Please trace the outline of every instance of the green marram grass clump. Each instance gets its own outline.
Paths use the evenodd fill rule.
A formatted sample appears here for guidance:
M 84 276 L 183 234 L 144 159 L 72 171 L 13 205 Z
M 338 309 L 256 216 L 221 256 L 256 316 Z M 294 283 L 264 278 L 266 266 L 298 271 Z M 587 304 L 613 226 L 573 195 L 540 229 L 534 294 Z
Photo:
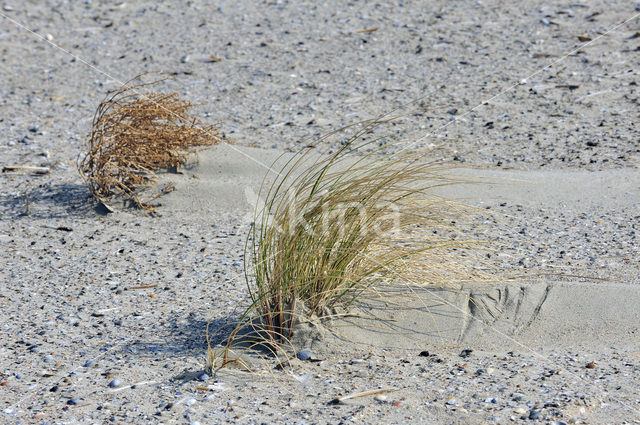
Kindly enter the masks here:
M 386 121 L 372 120 L 361 124 L 361 128 L 339 149 L 329 156 L 319 157 L 308 151 L 293 157 L 282 168 L 272 184 L 260 190 L 265 204 L 256 211 L 255 222 L 247 241 L 245 256 L 245 272 L 251 304 L 221 350 L 210 349 L 209 360 L 214 369 L 236 360 L 230 356 L 230 348 L 242 340 L 243 329 L 252 328 L 253 339 L 249 339 L 249 345 L 277 347 L 290 340 L 302 316 L 322 315 L 335 305 L 348 306 L 361 294 L 377 285 L 396 282 L 429 285 L 487 278 L 478 262 L 479 240 L 471 240 L 460 224 L 473 213 L 472 209 L 434 194 L 436 188 L 463 182 L 451 176 L 451 164 L 425 159 L 434 153 L 433 148 L 403 149 L 401 143 L 378 147 L 379 139 L 357 143 Z

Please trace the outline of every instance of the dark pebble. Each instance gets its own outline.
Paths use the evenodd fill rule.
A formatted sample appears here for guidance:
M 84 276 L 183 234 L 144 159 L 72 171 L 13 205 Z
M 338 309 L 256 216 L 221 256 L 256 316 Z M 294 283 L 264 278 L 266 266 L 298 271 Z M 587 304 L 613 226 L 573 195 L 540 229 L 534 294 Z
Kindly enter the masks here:
M 459 355 L 460 357 L 465 358 L 469 357 L 473 351 L 472 349 L 463 349 Z
M 89 360 L 84 363 L 83 367 L 92 367 L 90 366 L 94 365 L 95 361 L 93 360 Z
M 77 398 L 72 398 L 67 401 L 67 405 L 77 405 L 79 401 Z
M 541 415 L 541 411 L 536 409 L 535 410 L 531 410 L 528 417 L 529 419 L 534 420 L 539 419 Z
M 209 379 L 209 378 L 208 374 L 203 372 L 198 375 L 197 378 L 200 381 L 205 381 Z

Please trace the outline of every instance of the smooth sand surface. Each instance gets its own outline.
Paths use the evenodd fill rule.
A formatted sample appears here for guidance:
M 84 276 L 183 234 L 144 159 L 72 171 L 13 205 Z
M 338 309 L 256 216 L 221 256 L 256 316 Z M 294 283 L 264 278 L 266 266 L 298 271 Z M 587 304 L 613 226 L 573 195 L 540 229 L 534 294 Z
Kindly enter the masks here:
M 533 271 L 524 284 L 518 277 L 506 283 L 472 283 L 445 288 L 418 288 L 411 284 L 380 290 L 396 294 L 388 299 L 367 298 L 355 308 L 364 310 L 363 316 L 376 317 L 374 321 L 352 319 L 333 324 L 346 340 L 359 344 L 372 344 L 379 347 L 418 348 L 423 344 L 468 345 L 487 350 L 528 348 L 527 349 L 580 347 L 598 349 L 614 346 L 631 350 L 637 348 L 640 324 L 640 277 L 631 266 L 625 279 L 600 278 L 578 268 L 559 271 L 547 270 Z M 458 169 L 450 173 L 475 182 L 450 186 L 438 191 L 439 195 L 480 205 L 490 202 L 506 202 L 536 208 L 556 208 L 567 211 L 586 210 L 601 213 L 623 207 L 640 212 L 640 172 L 627 169 L 594 172 L 573 170 L 528 171 L 512 170 Z M 223 144 L 199 153 L 197 161 L 182 170 L 183 175 L 164 175 L 175 183 L 176 190 L 162 198 L 159 213 L 174 214 L 186 208 L 192 209 L 195 220 L 206 220 L 207 214 L 217 211 L 237 211 L 238 215 L 251 219 L 265 175 L 261 162 L 277 172 L 291 155 L 278 152 Z

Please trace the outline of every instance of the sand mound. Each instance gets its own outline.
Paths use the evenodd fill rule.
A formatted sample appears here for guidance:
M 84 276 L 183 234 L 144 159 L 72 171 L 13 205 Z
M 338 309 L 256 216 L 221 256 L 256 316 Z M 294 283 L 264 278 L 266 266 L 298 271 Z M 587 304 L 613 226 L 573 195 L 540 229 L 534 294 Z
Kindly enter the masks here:
M 294 344 L 319 350 L 337 344 L 344 348 L 346 343 L 362 347 L 416 349 L 429 345 L 472 346 L 477 349 L 500 350 L 521 348 L 587 346 L 596 347 L 633 345 L 637 340 L 640 317 L 636 307 L 640 298 L 640 289 L 632 262 L 616 277 L 603 280 L 579 279 L 551 270 L 532 271 L 526 280 L 494 283 L 471 283 L 452 288 L 434 288 L 396 287 L 379 289 L 386 297 L 364 297 L 347 316 L 314 322 L 301 330 Z M 465 199 L 478 205 L 516 205 L 522 216 L 513 218 L 515 225 L 527 226 L 529 217 L 545 212 L 540 221 L 549 222 L 571 211 L 578 211 L 582 214 L 603 214 L 636 199 L 628 196 L 640 184 L 638 174 L 623 170 L 592 172 L 568 171 L 507 171 L 459 170 L 474 180 L 488 183 L 453 186 L 443 189 L 444 195 Z M 209 212 L 235 211 L 243 215 L 247 223 L 251 221 L 253 209 L 266 171 L 264 165 L 271 166 L 275 160 L 280 164 L 290 157 L 274 150 L 261 150 L 221 144 L 200 153 L 199 160 L 182 169 L 180 174 L 168 174 L 161 177 L 175 182 L 176 190 L 160 199 L 159 213 L 189 212 L 190 216 L 206 220 Z M 583 276 L 599 277 L 598 273 L 583 270 Z

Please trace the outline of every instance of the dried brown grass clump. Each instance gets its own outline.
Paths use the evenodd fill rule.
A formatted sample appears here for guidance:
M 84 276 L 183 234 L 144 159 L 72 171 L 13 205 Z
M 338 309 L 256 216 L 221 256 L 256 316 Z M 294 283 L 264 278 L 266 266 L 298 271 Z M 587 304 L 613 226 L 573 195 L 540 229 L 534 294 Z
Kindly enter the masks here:
M 139 190 L 157 183 L 156 171 L 160 169 L 175 169 L 186 161 L 188 153 L 198 147 L 213 145 L 223 140 L 217 126 L 205 126 L 196 118 L 187 112 L 194 106 L 174 93 L 166 94 L 143 90 L 164 80 L 142 83 L 139 76 L 108 95 L 99 105 L 94 117 L 91 132 L 86 144 L 85 153 L 79 161 L 78 168 L 94 197 L 105 203 L 116 194 L 123 194 L 137 206 L 143 209 L 153 211 L 155 207 L 150 202 L 157 194 L 146 200 L 141 199 Z

